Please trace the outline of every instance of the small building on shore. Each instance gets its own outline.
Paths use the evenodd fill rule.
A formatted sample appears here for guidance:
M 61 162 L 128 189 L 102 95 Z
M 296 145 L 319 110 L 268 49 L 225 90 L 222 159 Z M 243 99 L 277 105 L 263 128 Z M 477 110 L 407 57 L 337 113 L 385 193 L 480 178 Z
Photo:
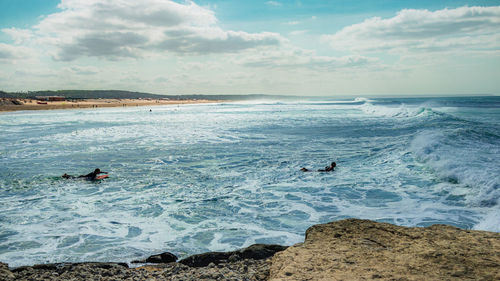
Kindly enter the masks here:
M 36 99 L 42 101 L 65 101 L 65 97 L 63 96 L 36 96 Z

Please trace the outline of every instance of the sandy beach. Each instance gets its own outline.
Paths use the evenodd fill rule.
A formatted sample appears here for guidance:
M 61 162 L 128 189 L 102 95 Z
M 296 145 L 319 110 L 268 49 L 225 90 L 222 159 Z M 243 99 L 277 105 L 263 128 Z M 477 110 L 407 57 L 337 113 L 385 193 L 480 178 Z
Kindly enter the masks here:
M 177 100 L 155 99 L 93 99 L 77 100 L 55 101 L 46 101 L 46 104 L 37 103 L 37 100 L 31 99 L 3 99 L 0 103 L 0 112 L 26 110 L 42 110 L 65 109 L 92 108 L 111 107 L 120 107 L 143 106 L 171 105 L 184 104 L 216 103 L 220 101 L 214 100 Z M 14 100 L 22 104 L 17 105 L 11 102 Z

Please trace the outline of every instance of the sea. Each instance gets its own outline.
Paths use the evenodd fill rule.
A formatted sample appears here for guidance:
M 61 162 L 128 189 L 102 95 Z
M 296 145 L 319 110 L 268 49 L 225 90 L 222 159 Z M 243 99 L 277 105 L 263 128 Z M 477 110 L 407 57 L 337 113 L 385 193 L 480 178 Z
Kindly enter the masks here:
M 127 262 L 167 251 L 182 257 L 209 251 L 230 251 L 257 243 L 291 245 L 303 241 L 306 229 L 312 225 L 350 218 L 367 219 L 404 226 L 424 227 L 436 224 L 448 224 L 459 228 L 500 232 L 500 96 L 481 97 L 409 98 L 357 98 L 353 99 L 307 98 L 292 100 L 260 100 L 207 104 L 11 112 L 0 114 L 0 260 L 13 267 L 43 263 L 98 261 L 114 261 Z M 99 181 L 60 178 L 64 172 L 76 176 L 92 172 L 96 168 L 109 173 L 109 178 Z M 315 172 L 331 164 L 337 162 L 335 172 Z M 303 166 L 314 172 L 301 172 Z

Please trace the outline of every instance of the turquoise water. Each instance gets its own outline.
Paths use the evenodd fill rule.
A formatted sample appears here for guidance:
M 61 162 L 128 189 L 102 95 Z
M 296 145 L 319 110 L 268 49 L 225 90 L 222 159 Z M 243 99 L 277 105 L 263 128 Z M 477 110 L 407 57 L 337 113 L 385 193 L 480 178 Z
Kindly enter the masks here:
M 292 244 L 303 241 L 304 231 L 311 225 L 351 217 L 370 219 L 408 226 L 426 226 L 440 222 L 468 229 L 500 231 L 500 97 L 477 97 L 473 98 L 429 98 L 401 99 L 309 100 L 293 102 L 259 101 L 252 102 L 154 107 L 120 108 L 0 113 L 0 260 L 14 266 L 51 262 L 104 261 L 128 261 L 163 251 L 170 251 L 182 257 L 206 251 L 226 251 L 258 243 Z M 61 179 L 63 173 L 76 175 L 89 173 L 96 168 L 109 172 L 110 178 L 99 182 Z M 337 170 L 331 173 L 301 173 L 299 168 L 321 169 L 332 161 L 338 162 Z

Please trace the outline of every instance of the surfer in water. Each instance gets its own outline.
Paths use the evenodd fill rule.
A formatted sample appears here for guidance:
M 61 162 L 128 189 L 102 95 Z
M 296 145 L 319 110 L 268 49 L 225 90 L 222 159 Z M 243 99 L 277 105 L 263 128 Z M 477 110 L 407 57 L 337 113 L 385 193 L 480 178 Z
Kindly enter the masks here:
M 71 175 L 69 175 L 66 173 L 62 175 L 62 178 L 67 179 L 71 179 L 75 177 Z
M 327 172 L 334 171 L 334 169 L 336 166 L 336 162 L 332 162 L 330 166 L 325 167 L 325 169 L 319 169 L 318 172 Z
M 83 178 L 87 180 L 96 180 L 96 177 L 100 174 L 105 173 L 103 174 L 107 174 L 107 172 L 103 172 L 98 168 L 92 172 L 88 174 L 84 175 L 81 175 L 77 177 L 76 178 Z M 62 175 L 62 178 L 69 179 L 75 178 L 76 177 L 72 176 L 73 175 L 69 175 L 65 173 L 66 174 Z
M 334 171 L 334 169 L 336 166 L 336 162 L 332 162 L 330 166 L 325 167 L 325 169 L 319 169 L 318 172 L 327 172 Z M 303 172 L 310 172 L 312 171 L 304 167 L 300 169 Z

